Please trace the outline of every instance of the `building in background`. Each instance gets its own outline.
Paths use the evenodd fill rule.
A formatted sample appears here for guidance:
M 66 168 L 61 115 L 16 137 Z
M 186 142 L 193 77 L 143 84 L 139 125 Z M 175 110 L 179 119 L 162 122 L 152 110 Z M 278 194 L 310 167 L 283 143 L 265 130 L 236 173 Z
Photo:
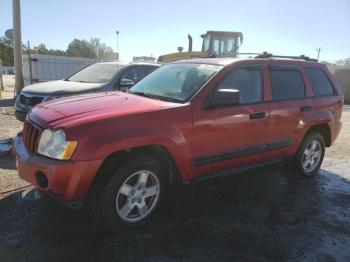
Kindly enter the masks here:
M 344 95 L 344 99 L 346 104 L 350 104 L 350 65 L 337 65 L 335 64 L 325 63 L 330 71 L 334 76 L 342 88 Z
M 134 62 L 155 62 L 155 58 L 151 56 L 152 57 L 146 56 L 134 56 L 133 59 Z

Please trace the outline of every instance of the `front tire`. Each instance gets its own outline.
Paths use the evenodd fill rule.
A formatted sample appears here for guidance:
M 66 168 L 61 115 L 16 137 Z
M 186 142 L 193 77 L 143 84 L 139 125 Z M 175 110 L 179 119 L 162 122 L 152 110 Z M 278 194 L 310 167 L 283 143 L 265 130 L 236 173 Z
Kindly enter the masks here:
M 114 232 L 120 232 L 126 226 L 140 226 L 147 222 L 154 214 L 163 199 L 167 185 L 167 180 L 165 177 L 164 170 L 160 162 L 154 158 L 146 157 L 141 157 L 128 162 L 118 170 L 116 170 L 104 189 L 97 195 L 95 213 L 101 223 L 108 229 Z
M 321 166 L 324 157 L 325 151 L 325 141 L 322 135 L 318 132 L 314 132 L 307 135 L 302 142 L 295 156 L 294 161 L 294 165 L 296 170 L 301 176 L 306 177 L 310 177 L 315 176 L 318 172 Z

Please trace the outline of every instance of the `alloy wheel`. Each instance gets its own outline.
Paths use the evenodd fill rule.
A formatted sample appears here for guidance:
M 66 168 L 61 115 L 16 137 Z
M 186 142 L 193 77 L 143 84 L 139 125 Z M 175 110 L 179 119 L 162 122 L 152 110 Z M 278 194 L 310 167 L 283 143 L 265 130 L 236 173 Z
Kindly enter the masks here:
M 302 163 L 303 169 L 307 172 L 312 172 L 318 165 L 320 161 L 322 154 L 322 147 L 319 141 L 317 140 L 312 140 L 306 147 L 303 154 L 302 159 Z
M 159 199 L 160 189 L 160 183 L 158 177 L 152 171 L 148 170 L 142 170 L 136 172 L 132 174 L 127 178 L 119 189 L 116 199 L 116 208 L 117 212 L 121 219 L 127 222 L 137 222 L 146 218 L 152 211 L 156 205 Z

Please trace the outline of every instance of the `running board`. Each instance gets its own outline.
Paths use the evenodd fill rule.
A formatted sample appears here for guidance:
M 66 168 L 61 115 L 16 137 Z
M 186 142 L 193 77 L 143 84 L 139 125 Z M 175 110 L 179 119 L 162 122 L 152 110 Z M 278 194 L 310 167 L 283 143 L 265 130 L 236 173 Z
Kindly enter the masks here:
M 282 163 L 287 161 L 289 159 L 286 157 L 282 157 L 284 158 L 280 158 L 256 164 L 230 169 L 211 174 L 197 177 L 194 178 L 183 182 L 184 184 L 188 185 L 194 182 L 198 182 L 208 180 L 214 178 L 220 177 L 224 177 L 236 174 L 241 173 L 263 167 L 277 164 Z

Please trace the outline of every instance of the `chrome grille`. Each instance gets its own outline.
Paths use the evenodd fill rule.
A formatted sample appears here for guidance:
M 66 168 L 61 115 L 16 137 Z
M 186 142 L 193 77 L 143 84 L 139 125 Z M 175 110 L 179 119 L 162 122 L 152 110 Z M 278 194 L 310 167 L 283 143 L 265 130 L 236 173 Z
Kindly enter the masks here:
M 41 129 L 29 121 L 27 119 L 24 124 L 23 133 L 23 140 L 24 144 L 28 151 L 29 151 L 34 154 L 36 151 L 38 146 Z

